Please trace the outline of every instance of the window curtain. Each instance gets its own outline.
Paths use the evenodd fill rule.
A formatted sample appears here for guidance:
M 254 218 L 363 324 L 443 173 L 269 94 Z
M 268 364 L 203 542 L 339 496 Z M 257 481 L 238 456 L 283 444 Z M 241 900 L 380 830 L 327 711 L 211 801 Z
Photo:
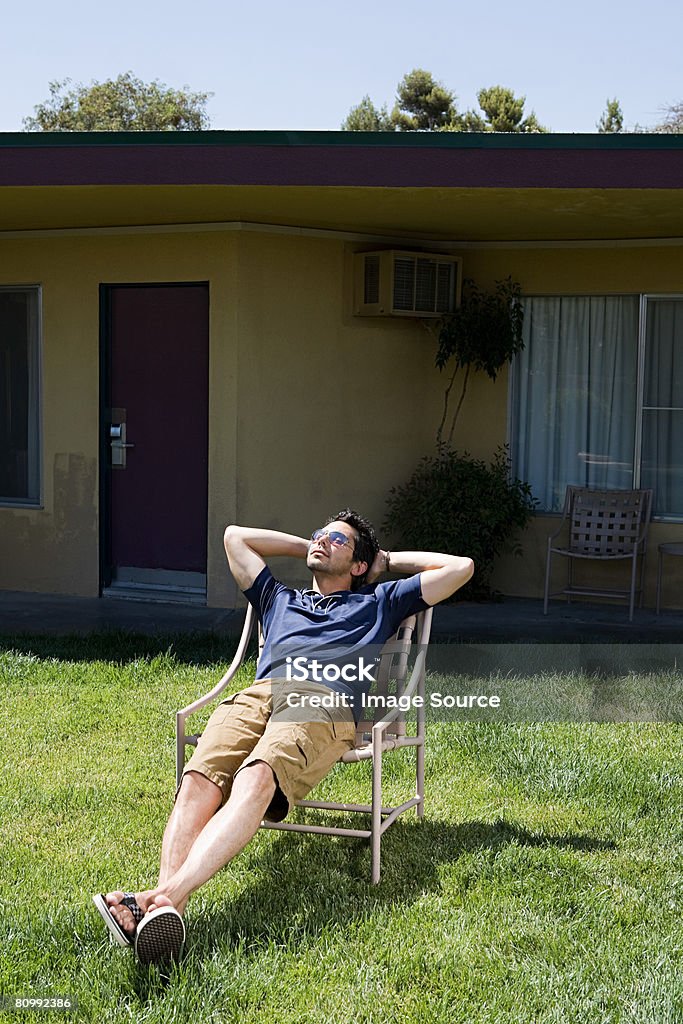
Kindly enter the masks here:
M 648 299 L 647 304 L 644 400 L 643 405 L 641 486 L 654 488 L 654 509 L 659 515 L 680 517 L 683 513 L 683 375 L 683 299 Z
M 567 484 L 604 488 L 632 487 L 636 405 L 638 317 L 639 301 L 637 296 L 611 297 L 531 297 L 524 300 L 524 348 L 514 362 L 511 410 L 511 453 L 515 474 L 529 483 L 542 511 L 561 511 Z

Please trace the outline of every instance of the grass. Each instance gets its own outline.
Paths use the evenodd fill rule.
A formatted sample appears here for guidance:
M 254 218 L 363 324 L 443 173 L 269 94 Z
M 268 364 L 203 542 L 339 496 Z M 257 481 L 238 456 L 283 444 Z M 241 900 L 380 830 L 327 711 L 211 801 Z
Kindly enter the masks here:
M 129 952 L 111 945 L 89 895 L 119 886 L 144 887 L 155 881 L 159 841 L 173 798 L 173 712 L 214 683 L 229 651 L 212 638 L 153 640 L 108 636 L 98 639 L 16 639 L 0 651 L 0 751 L 0 992 L 9 995 L 73 995 L 79 1000 L 75 1020 L 98 1022 L 215 1022 L 220 1024 L 446 1022 L 450 1024 L 679 1024 L 683 1018 L 683 815 L 681 777 L 683 732 L 677 724 L 481 723 L 430 724 L 427 760 L 427 816 L 420 822 L 407 814 L 384 839 L 382 883 L 370 886 L 368 845 L 360 841 L 261 831 L 243 854 L 194 897 L 188 910 L 188 955 L 167 980 L 138 968 Z M 369 765 L 335 769 L 318 791 L 366 799 Z M 410 752 L 388 759 L 385 783 L 390 798 L 410 790 Z M 7 1020 L 47 1019 L 27 1012 L 4 1015 Z

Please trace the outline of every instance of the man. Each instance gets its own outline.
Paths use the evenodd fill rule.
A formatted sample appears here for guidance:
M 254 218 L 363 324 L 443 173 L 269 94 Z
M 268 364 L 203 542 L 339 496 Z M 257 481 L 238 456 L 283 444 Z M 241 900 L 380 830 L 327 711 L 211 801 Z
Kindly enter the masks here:
M 237 855 L 255 834 L 264 816 L 281 821 L 293 803 L 317 784 L 354 741 L 355 727 L 351 715 L 316 710 L 315 720 L 303 722 L 278 711 L 278 689 L 270 680 L 281 673 L 284 649 L 314 653 L 324 646 L 339 645 L 355 654 L 386 641 L 406 616 L 446 599 L 469 580 L 474 569 L 470 558 L 426 552 L 389 552 L 380 549 L 372 526 L 359 514 L 347 508 L 332 517 L 309 540 L 275 531 L 229 526 L 225 533 L 225 548 L 231 572 L 260 617 L 265 645 L 257 666 L 255 683 L 222 703 L 213 714 L 185 770 L 163 838 L 159 878 L 155 888 L 132 895 L 117 891 L 93 898 L 114 938 L 122 945 L 134 945 L 141 962 L 172 960 L 179 956 L 186 933 L 182 919 L 188 897 Z M 297 592 L 274 579 L 265 561 L 274 556 L 304 557 L 312 574 L 312 589 Z M 340 706 L 353 707 L 363 687 L 340 680 L 328 686 L 338 692 Z M 406 579 L 378 584 L 373 582 L 384 570 L 411 575 Z

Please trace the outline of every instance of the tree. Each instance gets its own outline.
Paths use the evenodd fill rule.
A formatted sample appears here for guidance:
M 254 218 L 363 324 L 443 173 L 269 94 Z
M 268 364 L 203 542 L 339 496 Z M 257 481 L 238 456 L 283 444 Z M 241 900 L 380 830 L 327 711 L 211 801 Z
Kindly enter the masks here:
M 446 130 L 474 132 L 545 133 L 548 129 L 539 123 L 534 112 L 524 117 L 524 105 L 527 97 L 516 97 L 511 89 L 498 85 L 481 89 L 477 94 L 477 99 L 484 116 L 472 110 L 456 116 Z
M 102 82 L 93 81 L 89 86 L 79 83 L 70 88 L 71 79 L 49 83 L 50 99 L 34 107 L 34 116 L 25 118 L 23 123 L 26 131 L 174 131 L 201 130 L 209 127 L 209 118 L 206 112 L 206 102 L 212 93 L 191 93 L 185 87 L 181 90 L 175 90 L 158 81 L 145 83 L 129 72 Z
M 458 403 L 451 417 L 446 443 L 450 446 L 459 414 L 466 394 L 469 377 L 472 371 L 485 372 L 490 379 L 495 381 L 498 373 L 523 347 L 523 311 L 520 285 L 510 278 L 496 281 L 494 291 L 481 290 L 472 279 L 466 279 L 463 283 L 462 300 L 456 311 L 441 320 L 435 364 L 442 371 L 452 360 L 454 365 L 445 391 L 442 417 L 436 433 L 437 448 L 444 444 L 444 432 L 448 425 L 451 392 L 459 372 L 464 370 Z
M 378 109 L 373 105 L 369 95 L 365 95 L 359 104 L 351 109 L 347 117 L 341 126 L 342 130 L 349 131 L 394 131 L 394 126 L 385 105 Z
M 442 417 L 437 431 L 435 454 L 423 458 L 407 483 L 390 491 L 385 527 L 392 535 L 399 547 L 414 550 L 467 551 L 475 560 L 475 578 L 458 596 L 489 596 L 491 574 L 496 556 L 509 545 L 516 529 L 524 529 L 532 515 L 536 504 L 528 484 L 511 476 L 507 449 L 499 449 L 489 465 L 451 448 L 456 423 L 465 397 L 469 377 L 472 372 L 483 372 L 494 381 L 500 371 L 523 347 L 523 310 L 520 285 L 509 278 L 495 282 L 494 290 L 484 291 L 471 280 L 464 281 L 461 306 L 440 321 L 435 365 L 441 370 L 453 367 L 445 391 Z M 460 397 L 453 413 L 449 408 L 450 393 L 461 370 Z
M 391 114 L 392 123 L 400 131 L 433 131 L 444 127 L 452 121 L 456 113 L 454 94 L 435 81 L 431 73 L 422 69 L 415 69 L 404 76 L 398 86 L 396 102 Z
M 385 106 L 377 109 L 368 95 L 352 109 L 342 126 L 343 130 L 364 131 L 383 131 L 395 129 L 401 131 L 425 131 L 506 132 L 527 133 L 548 132 L 546 128 L 539 123 L 534 112 L 524 117 L 525 96 L 516 97 L 512 90 L 499 85 L 479 90 L 477 97 L 481 111 L 469 110 L 463 113 L 457 111 L 455 94 L 436 81 L 430 72 L 423 69 L 415 69 L 403 77 L 397 88 L 396 104 L 388 117 Z
M 487 123 L 487 130 L 499 132 L 536 133 L 548 131 L 538 121 L 533 111 L 525 119 L 523 115 L 526 96 L 516 97 L 510 89 L 497 85 L 486 89 L 481 89 L 477 95 L 477 100 L 486 117 Z
M 401 79 L 396 90 L 396 102 L 391 113 L 391 121 L 398 131 L 435 131 L 451 123 L 456 114 L 456 96 L 442 86 L 440 82 L 436 82 L 431 74 L 421 68 L 417 68 Z
M 617 98 L 612 99 L 607 98 L 605 110 L 596 126 L 600 134 L 618 133 L 623 131 L 623 113 Z
M 673 134 L 683 133 L 683 101 L 661 108 L 665 116 L 664 120 L 654 127 L 653 131 L 658 133 Z

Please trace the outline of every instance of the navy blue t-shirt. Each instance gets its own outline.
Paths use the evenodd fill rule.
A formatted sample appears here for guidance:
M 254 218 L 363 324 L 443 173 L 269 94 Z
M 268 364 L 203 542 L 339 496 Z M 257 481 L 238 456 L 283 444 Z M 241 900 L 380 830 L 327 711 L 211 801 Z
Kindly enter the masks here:
M 264 647 L 257 666 L 255 679 L 284 678 L 286 658 L 318 659 L 339 664 L 356 662 L 368 648 L 371 656 L 394 634 L 403 619 L 428 607 L 421 595 L 420 574 L 395 581 L 367 585 L 354 592 L 346 590 L 323 595 L 311 590 L 297 590 L 289 587 L 274 578 L 266 565 L 244 594 L 257 612 L 264 633 Z M 353 700 L 370 687 L 361 680 L 357 683 L 325 678 L 318 681 L 332 689 L 349 694 Z

